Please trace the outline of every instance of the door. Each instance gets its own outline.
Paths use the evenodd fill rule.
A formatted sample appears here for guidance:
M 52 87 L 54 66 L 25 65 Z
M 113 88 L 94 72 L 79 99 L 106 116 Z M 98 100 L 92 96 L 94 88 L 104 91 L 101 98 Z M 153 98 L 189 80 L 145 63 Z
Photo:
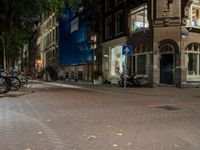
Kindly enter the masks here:
M 160 83 L 171 84 L 173 84 L 173 54 L 161 54 L 160 61 Z

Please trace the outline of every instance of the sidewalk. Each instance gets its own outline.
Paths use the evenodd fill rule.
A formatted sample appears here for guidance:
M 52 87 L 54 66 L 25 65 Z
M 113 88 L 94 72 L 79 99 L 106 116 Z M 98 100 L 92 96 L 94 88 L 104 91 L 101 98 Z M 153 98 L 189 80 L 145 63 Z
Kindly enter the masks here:
M 88 82 L 80 81 L 76 82 L 72 81 L 56 81 L 56 83 L 71 85 L 75 85 L 95 90 L 107 92 L 117 93 L 121 93 L 130 95 L 130 94 L 134 95 L 153 96 L 159 96 L 170 97 L 189 98 L 199 98 L 200 100 L 200 88 L 185 88 L 183 89 L 172 86 L 163 86 L 155 88 L 136 87 L 126 87 L 128 88 L 121 87 L 117 86 L 119 85 L 107 84 L 97 85 L 93 85 L 92 82 Z

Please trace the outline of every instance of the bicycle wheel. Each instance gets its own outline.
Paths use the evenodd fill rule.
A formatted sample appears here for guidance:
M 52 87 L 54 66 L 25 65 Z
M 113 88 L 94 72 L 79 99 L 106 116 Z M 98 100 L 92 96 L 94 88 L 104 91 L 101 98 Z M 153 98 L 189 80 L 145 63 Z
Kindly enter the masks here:
M 9 79 L 4 77 L 0 77 L 0 94 L 4 94 L 8 92 L 10 90 L 11 84 L 10 80 Z
M 21 87 L 21 83 L 19 79 L 16 77 L 10 77 L 11 85 L 11 89 L 9 90 L 14 91 L 15 91 L 19 89 Z

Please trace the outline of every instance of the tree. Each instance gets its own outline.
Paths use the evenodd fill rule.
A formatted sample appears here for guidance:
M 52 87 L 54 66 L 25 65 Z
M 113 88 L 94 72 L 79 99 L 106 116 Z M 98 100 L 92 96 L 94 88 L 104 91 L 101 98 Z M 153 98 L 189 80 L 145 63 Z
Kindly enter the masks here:
M 34 26 L 34 23 L 36 23 L 44 12 L 47 11 L 53 12 L 60 13 L 62 12 L 66 5 L 73 9 L 82 2 L 80 0 L 30 0 L 1 0 L 0 3 L 1 8 L 0 13 L 0 23 L 1 21 L 0 28 L 0 36 L 1 42 L 0 46 L 3 51 L 4 69 L 11 67 L 13 65 L 12 58 L 13 56 L 17 56 L 19 54 L 19 50 L 23 47 L 23 45 L 27 40 L 31 33 Z

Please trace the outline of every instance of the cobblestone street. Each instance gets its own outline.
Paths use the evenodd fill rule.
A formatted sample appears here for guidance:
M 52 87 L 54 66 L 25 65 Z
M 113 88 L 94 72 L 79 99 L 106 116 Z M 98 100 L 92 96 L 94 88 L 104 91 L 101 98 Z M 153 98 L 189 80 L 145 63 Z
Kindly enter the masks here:
M 125 89 L 117 87 L 96 86 L 88 85 L 86 86 L 50 83 L 35 83 L 32 88 L 33 92 L 27 92 L 23 94 L 16 94 L 20 92 L 11 92 L 5 95 L 0 95 L 0 150 L 200 150 L 200 89 L 180 89 L 173 87 L 145 88 L 131 88 Z

